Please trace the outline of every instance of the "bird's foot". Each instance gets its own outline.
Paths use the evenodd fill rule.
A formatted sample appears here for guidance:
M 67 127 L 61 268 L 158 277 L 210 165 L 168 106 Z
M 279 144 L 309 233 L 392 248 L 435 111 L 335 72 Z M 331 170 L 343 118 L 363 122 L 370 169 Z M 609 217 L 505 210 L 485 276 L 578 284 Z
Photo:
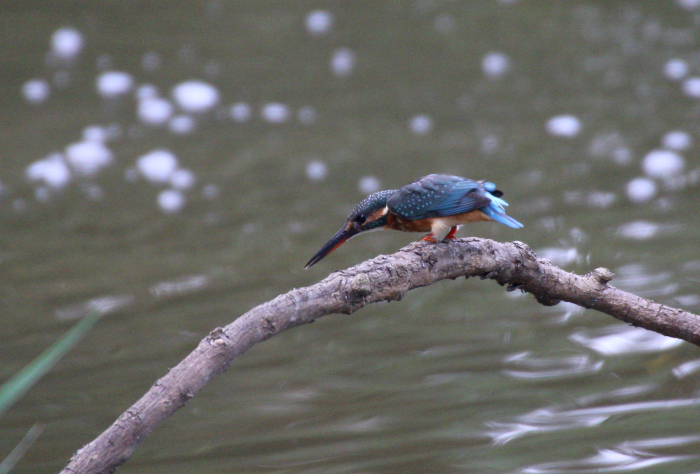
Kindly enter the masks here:
M 456 235 L 457 230 L 458 230 L 456 226 L 454 227 L 452 227 L 448 234 L 447 234 L 443 240 L 444 243 L 448 243 L 450 241 L 456 240 L 455 233 Z
M 432 232 L 424 236 L 419 240 L 424 241 L 425 241 L 433 243 L 437 243 L 437 241 L 435 238 L 434 234 Z

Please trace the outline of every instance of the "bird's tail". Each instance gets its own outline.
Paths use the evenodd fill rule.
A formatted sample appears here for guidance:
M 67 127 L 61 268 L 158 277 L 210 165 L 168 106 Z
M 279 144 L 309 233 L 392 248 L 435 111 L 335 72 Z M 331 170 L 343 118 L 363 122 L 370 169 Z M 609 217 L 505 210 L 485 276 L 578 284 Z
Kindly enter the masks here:
M 505 200 L 501 199 L 502 192 L 498 191 L 494 183 L 487 182 L 483 184 L 486 190 L 485 194 L 491 200 L 490 204 L 481 208 L 482 212 L 495 221 L 515 229 L 522 228 L 523 224 L 507 215 L 506 215 L 504 207 L 508 206 L 508 204 Z

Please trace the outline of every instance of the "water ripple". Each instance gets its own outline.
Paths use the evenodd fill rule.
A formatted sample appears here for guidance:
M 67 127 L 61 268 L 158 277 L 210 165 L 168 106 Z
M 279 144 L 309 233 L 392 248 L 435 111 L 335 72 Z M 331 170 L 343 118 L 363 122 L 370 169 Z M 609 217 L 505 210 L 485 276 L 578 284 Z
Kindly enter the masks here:
M 683 363 L 672 369 L 672 373 L 676 378 L 680 379 L 692 374 L 700 370 L 700 359 L 693 360 Z
M 678 292 L 679 286 L 673 273 L 669 271 L 660 272 L 656 272 L 646 265 L 636 264 L 621 265 L 615 269 L 616 276 L 615 281 L 617 287 L 647 298 L 652 298 L 661 296 L 672 295 Z
M 589 330 L 580 330 L 570 335 L 569 339 L 600 354 L 607 355 L 616 355 L 657 352 L 671 349 L 683 343 L 681 339 L 670 338 L 648 330 L 620 325 L 615 325 L 599 329 Z
M 628 454 L 614 450 L 604 449 L 598 451 L 598 454 L 584 459 L 572 461 L 561 461 L 541 464 L 523 469 L 521 472 L 529 474 L 555 474 L 585 472 L 621 472 L 642 469 L 661 464 L 695 458 L 697 456 L 682 455 L 684 456 L 656 456 L 643 453 Z
M 108 295 L 99 297 L 58 309 L 56 312 L 56 318 L 63 321 L 74 320 L 84 317 L 92 312 L 98 312 L 103 315 L 119 310 L 131 303 L 134 298 L 130 295 Z
M 613 472 L 630 471 L 666 463 L 698 458 L 696 455 L 676 455 L 664 456 L 641 450 L 651 448 L 676 448 L 682 445 L 694 444 L 700 442 L 700 436 L 660 438 L 625 442 L 611 449 L 599 449 L 595 455 L 583 459 L 568 461 L 558 461 L 540 464 L 526 468 L 519 472 L 532 474 L 569 473 L 586 472 Z
M 197 291 L 209 285 L 210 281 L 209 277 L 205 275 L 188 275 L 175 280 L 161 282 L 151 287 L 150 292 L 157 297 L 164 297 L 193 292 Z
M 515 422 L 491 422 L 486 425 L 495 430 L 486 434 L 492 439 L 494 444 L 500 445 L 533 433 L 539 434 L 595 426 L 604 422 L 614 415 L 627 414 L 671 409 L 697 405 L 700 405 L 700 399 L 675 399 L 673 400 L 663 400 L 627 403 L 575 409 L 563 409 L 559 407 L 548 407 L 535 410 L 518 417 Z
M 597 372 L 603 367 L 603 361 L 594 361 L 587 355 L 581 354 L 565 357 L 548 357 L 540 358 L 534 357 L 530 351 L 510 356 L 506 358 L 506 362 L 519 366 L 522 370 L 515 370 L 509 369 L 501 371 L 505 374 L 513 378 L 534 380 L 551 379 L 558 379 L 581 376 Z
M 580 253 L 577 248 L 573 247 L 566 248 L 556 247 L 547 247 L 543 248 L 537 249 L 536 254 L 540 257 L 550 261 L 555 265 L 562 267 L 575 263 L 579 263 L 583 260 L 583 256 Z

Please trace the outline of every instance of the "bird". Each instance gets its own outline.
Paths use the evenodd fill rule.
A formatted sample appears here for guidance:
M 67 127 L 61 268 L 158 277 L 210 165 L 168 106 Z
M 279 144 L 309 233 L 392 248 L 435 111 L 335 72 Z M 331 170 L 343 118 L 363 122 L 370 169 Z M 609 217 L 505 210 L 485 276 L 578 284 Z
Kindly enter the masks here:
M 378 191 L 369 195 L 354 208 L 341 228 L 308 262 L 303 268 L 307 269 L 317 263 L 349 239 L 361 233 L 382 229 L 391 229 L 409 232 L 428 232 L 421 240 L 436 243 L 440 241 L 447 242 L 453 240 L 459 226 L 468 223 L 482 221 L 495 221 L 515 229 L 522 228 L 524 225 L 506 214 L 504 207 L 509 205 L 502 198 L 503 192 L 497 189 L 494 183 L 481 180 L 473 180 L 457 176 L 442 174 L 430 174 L 398 189 Z

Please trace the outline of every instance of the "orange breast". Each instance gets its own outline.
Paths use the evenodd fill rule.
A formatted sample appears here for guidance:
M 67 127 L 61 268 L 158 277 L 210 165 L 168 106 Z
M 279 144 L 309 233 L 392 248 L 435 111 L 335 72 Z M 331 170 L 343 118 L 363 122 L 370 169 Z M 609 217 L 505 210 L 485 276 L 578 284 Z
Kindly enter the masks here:
M 431 219 L 429 218 L 411 220 L 403 218 L 393 213 L 389 213 L 387 227 L 397 230 L 408 232 L 427 232 L 431 230 Z
M 431 232 L 437 224 L 441 227 L 450 227 L 457 226 L 473 222 L 484 221 L 493 221 L 488 216 L 479 210 L 475 210 L 464 213 L 436 218 L 426 218 L 411 220 L 403 218 L 390 212 L 387 227 L 396 230 L 411 232 Z M 440 221 L 439 224 L 435 221 Z

